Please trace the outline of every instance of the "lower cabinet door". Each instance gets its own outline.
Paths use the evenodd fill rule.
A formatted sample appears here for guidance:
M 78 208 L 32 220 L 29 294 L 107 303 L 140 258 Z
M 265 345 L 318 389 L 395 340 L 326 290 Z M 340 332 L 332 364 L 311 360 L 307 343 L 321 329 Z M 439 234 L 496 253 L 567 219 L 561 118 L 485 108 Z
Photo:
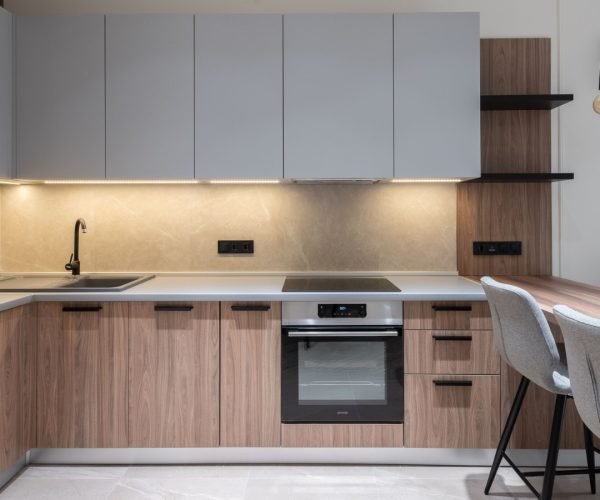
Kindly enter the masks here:
M 127 447 L 127 393 L 128 303 L 118 303 L 84 304 L 38 303 L 38 345 L 37 412 L 38 448 Z
M 168 304 L 139 302 L 130 304 L 129 336 L 129 446 L 134 447 L 213 447 L 219 445 L 219 302 Z
M 405 446 L 417 448 L 496 448 L 500 433 L 500 379 L 499 375 L 465 376 L 423 375 L 405 375 Z
M 275 447 L 281 445 L 281 303 L 277 302 L 254 304 L 245 304 L 221 302 L 221 411 L 220 442 L 221 446 L 237 447 Z
M 36 352 L 35 305 L 11 309 L 0 313 L 0 474 L 11 466 L 31 448 L 35 447 L 35 383 Z

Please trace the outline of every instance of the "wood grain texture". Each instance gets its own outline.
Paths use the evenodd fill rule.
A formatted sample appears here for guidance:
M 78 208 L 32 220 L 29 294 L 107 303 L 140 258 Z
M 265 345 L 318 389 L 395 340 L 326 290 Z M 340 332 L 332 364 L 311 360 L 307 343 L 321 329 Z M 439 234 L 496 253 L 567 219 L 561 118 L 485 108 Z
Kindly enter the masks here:
M 481 40 L 480 51 L 481 93 L 486 95 L 511 94 L 541 94 L 550 93 L 551 87 L 551 61 L 550 54 L 551 42 L 550 38 L 495 38 Z
M 551 273 L 551 189 L 549 184 L 508 184 L 462 184 L 458 186 L 457 205 L 457 249 L 459 274 L 544 275 Z M 486 111 L 481 113 L 481 169 L 483 173 L 526 173 L 551 171 L 551 111 Z M 513 39 L 481 39 L 481 94 L 544 94 L 550 92 L 551 75 L 550 38 L 517 38 Z M 523 241 L 523 254 L 519 256 L 473 256 L 472 241 L 504 241 Z
M 281 445 L 281 302 L 271 302 L 269 311 L 241 312 L 230 309 L 234 302 L 221 302 L 221 391 L 220 442 L 221 446 L 239 447 L 272 447 Z
M 35 401 L 36 337 L 36 306 L 32 305 L 16 308 L 0 313 L 0 473 L 11 466 L 31 448 L 35 446 Z
M 496 375 L 472 376 L 414 375 L 405 375 L 405 419 L 404 426 L 406 447 L 427 448 L 496 448 L 500 433 L 500 411 L 498 407 L 500 396 L 500 377 Z M 470 380 L 474 384 L 470 387 L 434 386 L 433 380 Z
M 136 302 L 129 305 L 129 446 L 134 447 L 215 447 L 219 445 L 219 302 L 190 303 L 194 308 L 190 311 L 155 312 L 153 302 Z
M 486 274 L 507 275 L 551 275 L 552 262 L 551 246 L 551 188 L 549 184 L 527 184 L 509 183 L 487 184 L 461 184 L 457 191 L 457 238 L 458 270 L 460 275 L 482 275 Z M 522 256 L 489 256 L 473 255 L 473 241 L 516 241 L 522 241 Z
M 551 276 L 493 276 L 496 280 L 525 289 L 532 294 L 547 317 L 553 315 L 553 306 L 560 304 L 564 304 L 583 313 L 600 318 L 600 288 L 582 283 Z M 469 277 L 478 283 L 480 277 Z
M 547 449 L 549 442 L 555 400 L 555 396 L 549 392 L 531 383 L 526 396 L 509 445 L 510 448 L 529 449 Z M 563 424 L 561 442 L 561 449 L 580 449 L 584 447 L 583 436 L 583 425 L 573 401 L 568 399 Z M 501 398 L 502 426 L 505 423 L 522 376 L 506 364 L 502 362 L 501 373 Z
M 343 447 L 403 447 L 403 424 L 282 424 L 282 447 L 324 447 L 328 448 Z
M 451 301 L 408 301 L 404 303 L 404 326 L 405 330 L 490 330 L 492 327 L 489 307 L 486 301 L 461 302 Z M 470 306 L 472 311 L 435 311 L 433 306 Z
M 492 332 L 486 330 L 474 331 L 454 330 L 450 331 L 414 330 L 405 330 L 404 349 L 404 363 L 405 373 L 422 374 L 500 374 L 500 359 L 496 351 Z M 472 341 L 455 341 L 437 340 L 433 337 L 440 335 L 453 337 L 471 335 Z
M 95 312 L 62 312 L 63 303 L 38 303 L 38 350 L 37 417 L 38 441 L 37 446 L 41 448 L 127 447 L 127 401 L 128 303 L 101 303 L 102 310 Z M 85 303 L 70 304 L 80 308 Z

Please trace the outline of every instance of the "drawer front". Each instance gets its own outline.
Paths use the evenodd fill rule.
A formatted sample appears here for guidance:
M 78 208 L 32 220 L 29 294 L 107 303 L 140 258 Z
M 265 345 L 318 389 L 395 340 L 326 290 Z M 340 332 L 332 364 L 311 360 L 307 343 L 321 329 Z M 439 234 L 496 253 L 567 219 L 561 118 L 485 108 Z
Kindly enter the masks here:
M 282 446 L 287 447 L 325 447 L 329 448 L 336 447 L 403 447 L 403 424 L 282 424 Z
M 496 375 L 472 376 L 407 375 L 405 379 L 405 446 L 417 448 L 496 448 L 500 433 L 500 377 Z
M 421 302 L 404 302 L 404 327 L 408 330 L 492 330 L 492 325 L 489 307 L 487 301 L 457 302 L 433 301 L 425 301 Z
M 500 374 L 500 360 L 494 345 L 493 332 L 486 330 L 475 330 L 471 331 L 457 330 L 448 331 L 444 330 L 406 330 L 405 335 L 405 373 L 424 374 Z

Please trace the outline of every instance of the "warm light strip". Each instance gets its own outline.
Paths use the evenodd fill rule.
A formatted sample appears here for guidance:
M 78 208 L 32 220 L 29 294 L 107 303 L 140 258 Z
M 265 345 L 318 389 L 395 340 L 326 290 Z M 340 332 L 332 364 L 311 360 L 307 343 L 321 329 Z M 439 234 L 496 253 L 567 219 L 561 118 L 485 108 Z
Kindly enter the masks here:
M 21 181 L 15 180 L 4 179 L 0 179 L 0 185 L 20 185 L 21 183 Z
M 198 184 L 202 181 L 194 180 L 45 180 L 40 182 L 43 184 L 50 184 L 52 185 L 57 184 L 61 185 L 62 184 Z
M 463 179 L 455 178 L 405 178 L 407 179 L 401 178 L 396 179 L 391 179 L 390 182 L 393 183 L 457 183 L 462 182 Z
M 211 184 L 279 184 L 281 180 L 275 179 L 249 180 L 241 179 L 224 179 L 222 180 L 209 180 L 208 183 Z

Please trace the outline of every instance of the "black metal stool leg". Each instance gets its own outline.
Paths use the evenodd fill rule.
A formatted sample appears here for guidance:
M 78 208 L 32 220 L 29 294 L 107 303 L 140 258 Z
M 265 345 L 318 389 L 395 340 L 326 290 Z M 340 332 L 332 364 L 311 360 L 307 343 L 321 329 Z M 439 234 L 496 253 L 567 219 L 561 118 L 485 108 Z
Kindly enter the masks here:
M 595 462 L 593 437 L 591 431 L 584 424 L 584 437 L 587 463 L 589 474 L 591 493 L 595 495 L 596 491 Z
M 551 434 L 544 476 L 543 487 L 540 500 L 550 500 L 552 496 L 556 470 L 557 461 L 560 447 L 560 440 L 565 407 L 567 396 L 563 395 L 557 395 L 555 405 Z
M 524 399 L 530 382 L 527 378 L 523 376 L 518 389 L 500 439 L 496 452 L 484 492 L 488 495 L 500 465 L 505 453 Z

